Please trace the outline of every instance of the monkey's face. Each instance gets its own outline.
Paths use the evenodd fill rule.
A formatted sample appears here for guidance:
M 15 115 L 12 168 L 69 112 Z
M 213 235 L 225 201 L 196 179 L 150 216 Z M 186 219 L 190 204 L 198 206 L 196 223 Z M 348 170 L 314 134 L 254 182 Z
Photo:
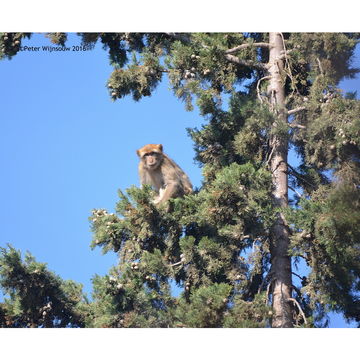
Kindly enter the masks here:
M 145 166 L 150 170 L 154 170 L 158 168 L 161 163 L 161 159 L 162 157 L 160 153 L 152 151 L 153 152 L 146 153 L 142 156 L 142 160 Z
M 163 157 L 163 151 L 162 153 L 163 148 L 161 144 L 148 144 L 141 148 L 142 149 L 137 150 L 137 153 L 140 158 L 142 163 L 145 168 L 152 171 L 153 170 L 157 169 L 161 164 Z

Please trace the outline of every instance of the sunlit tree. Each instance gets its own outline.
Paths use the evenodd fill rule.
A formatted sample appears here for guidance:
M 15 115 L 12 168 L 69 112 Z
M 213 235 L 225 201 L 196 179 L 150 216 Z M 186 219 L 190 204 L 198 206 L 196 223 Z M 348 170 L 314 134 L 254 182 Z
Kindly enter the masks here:
M 201 129 L 188 129 L 189 136 L 193 139 L 197 163 L 203 168 L 203 184 L 193 194 L 171 201 L 171 209 L 152 204 L 153 191 L 148 187 L 120 191 L 115 213 L 95 208 L 90 218 L 94 234 L 93 245 L 119 254 L 119 263 L 105 276 L 95 276 L 93 299 L 86 322 L 87 326 L 122 327 L 262 327 L 325 326 L 328 311 L 342 312 L 347 320 L 360 321 L 360 233 L 360 195 L 359 182 L 360 106 L 355 94 L 345 94 L 337 86 L 342 79 L 355 77 L 358 71 L 350 66 L 359 35 L 351 33 L 83 33 L 79 35 L 86 46 L 100 42 L 108 53 L 114 69 L 107 83 L 109 95 L 114 101 L 130 95 L 136 102 L 151 94 L 161 81 L 168 81 L 173 92 L 190 111 L 196 106 L 205 120 Z M 0 46 L 3 58 L 15 55 L 22 39 L 29 34 L 4 34 L 0 35 Z M 47 34 L 59 47 L 66 42 L 66 33 Z

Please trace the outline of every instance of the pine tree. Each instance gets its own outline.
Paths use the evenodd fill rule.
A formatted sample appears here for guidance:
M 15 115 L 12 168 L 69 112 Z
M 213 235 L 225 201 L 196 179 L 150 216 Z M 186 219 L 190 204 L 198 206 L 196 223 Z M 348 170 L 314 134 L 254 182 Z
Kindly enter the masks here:
M 198 162 L 203 166 L 204 185 L 196 194 L 174 201 L 175 209 L 170 215 L 152 206 L 146 192 L 130 188 L 127 198 L 122 192 L 118 208 L 120 217 L 113 215 L 115 223 L 108 221 L 109 215 L 94 217 L 95 244 L 120 253 L 119 276 L 133 288 L 134 280 L 129 281 L 128 270 L 141 285 L 144 292 L 162 298 L 161 302 L 152 305 L 158 312 L 175 313 L 168 326 L 216 327 L 227 326 L 262 326 L 283 327 L 321 325 L 321 321 L 328 310 L 343 311 L 348 319 L 359 321 L 359 249 L 357 225 L 359 221 L 359 102 L 344 95 L 336 86 L 343 77 L 352 77 L 358 72 L 350 66 L 358 35 L 322 33 L 284 34 L 280 33 L 260 34 L 129 34 L 83 34 L 84 41 L 94 42 L 99 37 L 109 51 L 115 69 L 108 82 L 110 94 L 114 100 L 130 94 L 136 101 L 150 94 L 166 73 L 176 96 L 185 101 L 186 107 L 191 111 L 195 102 L 208 122 L 202 129 L 190 129 L 189 134 L 194 139 Z M 168 291 L 161 291 L 161 286 L 168 284 L 168 279 L 174 279 L 184 291 L 175 304 L 169 303 Z M 292 269 L 302 258 L 310 272 L 305 276 L 294 273 Z M 299 164 L 289 164 L 288 156 L 292 147 L 301 159 Z M 150 308 L 143 313 L 131 299 L 131 310 L 146 316 L 150 322 Z M 300 288 L 293 284 L 293 275 L 301 278 Z M 144 326 L 144 323 L 127 323 L 124 319 L 123 326 Z M 124 306 L 117 311 L 126 317 L 127 310 Z M 155 277 L 156 285 L 146 280 L 148 276 Z M 157 267 L 150 266 L 151 261 L 157 262 Z M 124 297 L 129 292 L 124 284 Z M 289 198 L 289 188 L 295 194 Z M 134 273 L 132 266 L 140 268 Z M 273 309 L 267 308 L 270 300 Z
M 70 280 L 65 281 L 46 268 L 46 264 L 37 262 L 33 256 L 29 253 L 26 254 L 24 260 L 22 260 L 21 253 L 10 246 L 6 248 L 0 248 L 1 253 L 0 258 L 0 286 L 8 296 L 3 303 L 0 303 L 0 327 L 11 327 L 20 328 L 29 327 L 33 328 L 42 327 L 48 328 L 61 327 L 83 327 L 85 319 L 88 313 L 88 305 L 82 293 L 82 285 L 76 283 Z
M 89 305 L 86 327 L 262 327 L 325 326 L 328 311 L 342 312 L 347 319 L 360 322 L 360 249 L 358 225 L 360 221 L 359 152 L 360 139 L 359 102 L 353 94 L 343 94 L 338 85 L 343 78 L 355 76 L 359 70 L 351 68 L 351 60 L 360 35 L 349 33 L 82 33 L 83 44 L 102 43 L 115 69 L 108 80 L 108 93 L 114 101 L 130 94 L 136 102 L 150 94 L 166 76 L 176 97 L 184 101 L 188 110 L 198 107 L 206 122 L 201 129 L 188 129 L 196 150 L 196 159 L 203 170 L 203 185 L 194 194 L 171 200 L 171 211 L 153 205 L 153 189 L 132 187 L 125 192 L 120 191 L 115 214 L 103 209 L 94 209 L 90 218 L 94 234 L 93 245 L 119 254 L 119 263 L 105 277 L 94 276 L 94 301 Z M 54 43 L 63 44 L 66 40 L 66 33 L 49 34 Z M 12 57 L 16 50 L 2 46 L 4 56 Z M 298 161 L 291 160 L 290 151 L 298 155 Z

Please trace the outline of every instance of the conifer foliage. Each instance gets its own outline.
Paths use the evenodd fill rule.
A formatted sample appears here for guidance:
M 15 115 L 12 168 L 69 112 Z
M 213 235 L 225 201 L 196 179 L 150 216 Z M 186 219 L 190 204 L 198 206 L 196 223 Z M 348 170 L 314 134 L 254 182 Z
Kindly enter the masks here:
M 351 67 L 351 60 L 360 35 L 349 33 L 81 33 L 83 44 L 102 43 L 114 68 L 108 82 L 109 96 L 114 100 L 130 95 L 136 101 L 151 94 L 159 82 L 167 78 L 174 93 L 190 110 L 197 106 L 206 123 L 199 129 L 188 129 L 189 136 L 193 139 L 197 162 L 203 168 L 203 185 L 192 194 L 170 201 L 170 208 L 152 204 L 153 190 L 148 186 L 120 191 L 115 214 L 103 209 L 94 209 L 90 218 L 93 235 L 92 247 L 101 247 L 104 252 L 113 251 L 119 255 L 119 263 L 110 270 L 108 275 L 94 277 L 93 301 L 87 304 L 81 299 L 79 287 L 72 283 L 59 295 L 65 283 L 42 270 L 47 282 L 31 284 L 57 289 L 56 296 L 50 298 L 64 310 L 70 301 L 71 315 L 65 315 L 62 324 L 95 327 L 301 327 L 326 326 L 328 311 L 342 312 L 348 320 L 360 322 L 360 183 L 360 105 L 354 94 L 344 94 L 338 86 L 340 80 L 355 76 L 358 70 Z M 3 250 L 2 261 L 7 264 L 1 272 L 1 286 L 12 291 L 12 303 L 1 304 L 0 315 L 2 324 L 17 314 L 32 314 L 26 306 L 26 293 L 9 280 L 21 270 L 22 277 L 33 273 L 20 262 L 16 250 Z M 49 37 L 60 45 L 66 40 L 66 34 L 54 33 Z M 14 55 L 5 45 L 3 56 Z M 4 43 L 5 35 L 0 35 L 0 42 Z M 21 302 L 21 310 L 13 310 Z
M 84 325 L 84 315 L 86 312 L 86 302 L 82 293 L 82 285 L 78 284 L 71 280 L 65 281 L 47 269 L 46 264 L 42 263 L 36 262 L 34 257 L 28 252 L 23 261 L 21 253 L 9 245 L 7 248 L 0 248 L 1 253 L 0 258 L 0 286 L 11 297 L 5 299 L 5 302 L 0 304 L 0 327 L 14 327 L 18 328 L 29 327 L 80 327 Z

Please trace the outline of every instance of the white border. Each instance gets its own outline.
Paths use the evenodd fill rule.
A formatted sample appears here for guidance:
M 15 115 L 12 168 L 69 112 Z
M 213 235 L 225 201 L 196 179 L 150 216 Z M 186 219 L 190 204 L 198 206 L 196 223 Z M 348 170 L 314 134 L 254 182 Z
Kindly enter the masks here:
M 354 31 L 359 30 L 358 9 L 355 0 L 344 0 L 340 3 L 322 0 L 304 0 L 300 1 L 278 0 L 259 0 L 255 1 L 227 0 L 183 0 L 179 1 L 159 0 L 148 1 L 144 0 L 132 1 L 107 0 L 99 1 L 84 0 L 76 1 L 65 0 L 55 2 L 43 0 L 18 0 L 15 4 L 10 2 L 3 2 L 1 6 L 2 19 L 0 25 L 0 31 L 16 31 L 47 32 L 64 31 L 69 32 L 82 31 L 96 32 L 121 31 L 153 32 L 166 31 L 183 32 L 212 31 L 237 32 L 241 31 L 256 32 L 281 31 L 285 32 L 308 31 Z
M 174 360 L 195 359 L 231 359 L 236 358 L 267 359 L 282 359 L 301 360 L 305 358 L 326 359 L 353 359 L 358 352 L 358 331 L 353 329 L 200 329 L 16 329 L 6 330 L 0 329 L 0 335 L 2 346 L 2 357 L 12 359 L 40 359 L 45 357 L 53 360 L 74 359 L 158 359 Z

